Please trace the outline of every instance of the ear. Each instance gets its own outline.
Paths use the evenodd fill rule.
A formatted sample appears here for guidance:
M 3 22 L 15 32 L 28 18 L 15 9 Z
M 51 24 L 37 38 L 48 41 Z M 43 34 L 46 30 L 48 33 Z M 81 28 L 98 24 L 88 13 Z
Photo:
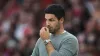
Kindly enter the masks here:
M 63 16 L 60 20 L 60 23 L 63 24 L 64 20 Z

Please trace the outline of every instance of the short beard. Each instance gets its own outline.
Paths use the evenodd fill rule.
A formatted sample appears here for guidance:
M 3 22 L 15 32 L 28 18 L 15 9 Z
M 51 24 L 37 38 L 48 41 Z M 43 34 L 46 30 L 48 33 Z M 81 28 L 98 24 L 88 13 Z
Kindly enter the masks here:
M 58 32 L 60 28 L 60 23 L 59 23 L 55 26 L 56 28 L 52 31 L 49 32 L 53 34 L 55 35 L 57 31 Z

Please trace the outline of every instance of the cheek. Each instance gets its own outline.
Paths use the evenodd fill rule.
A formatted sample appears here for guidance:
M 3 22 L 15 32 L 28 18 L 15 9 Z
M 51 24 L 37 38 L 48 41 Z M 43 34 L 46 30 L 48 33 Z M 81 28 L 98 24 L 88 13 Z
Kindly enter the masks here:
M 55 28 L 58 29 L 60 28 L 60 23 L 56 24 Z
M 59 23 L 57 22 L 53 22 L 50 24 L 50 28 L 51 26 L 54 30 L 56 28 Z
M 59 24 L 55 23 L 57 24 L 53 24 L 52 26 L 54 29 L 58 28 Z
M 54 22 L 51 26 L 54 28 L 55 28 L 57 24 L 55 23 Z

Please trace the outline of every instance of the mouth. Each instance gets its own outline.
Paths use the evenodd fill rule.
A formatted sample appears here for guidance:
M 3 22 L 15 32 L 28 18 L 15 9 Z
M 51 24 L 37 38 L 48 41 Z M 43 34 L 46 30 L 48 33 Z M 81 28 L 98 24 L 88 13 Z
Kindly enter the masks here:
M 52 28 L 50 27 L 46 27 L 50 30 Z
M 49 29 L 52 27 L 48 26 L 46 27 Z
M 46 27 L 50 30 L 52 28 L 49 26 Z
M 47 26 L 47 28 L 48 28 L 51 33 L 53 29 L 51 26 Z

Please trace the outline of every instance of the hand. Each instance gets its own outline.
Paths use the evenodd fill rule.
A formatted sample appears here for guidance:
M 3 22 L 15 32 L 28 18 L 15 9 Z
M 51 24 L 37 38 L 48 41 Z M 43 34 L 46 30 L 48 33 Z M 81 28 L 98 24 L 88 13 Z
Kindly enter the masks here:
M 46 27 L 42 27 L 40 31 L 40 38 L 41 36 L 42 40 L 46 40 L 49 39 L 50 34 L 49 33 L 49 29 Z

